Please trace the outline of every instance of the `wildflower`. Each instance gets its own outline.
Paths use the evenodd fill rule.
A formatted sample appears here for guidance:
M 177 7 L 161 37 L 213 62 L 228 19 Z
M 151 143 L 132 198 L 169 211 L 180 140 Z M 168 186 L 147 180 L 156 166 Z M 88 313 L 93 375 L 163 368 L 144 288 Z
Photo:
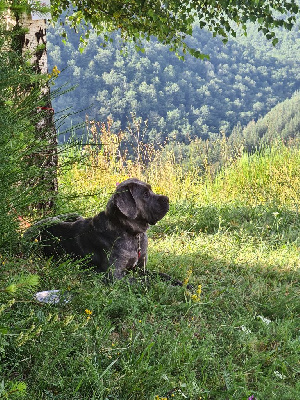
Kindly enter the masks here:
M 198 300 L 198 295 L 197 294 L 193 294 L 191 297 L 193 301 L 198 301 L 199 299 Z
M 257 318 L 260 318 L 262 322 L 263 322 L 268 325 L 269 324 L 272 322 L 271 320 L 260 315 L 258 315 Z
M 251 334 L 252 333 L 250 329 L 246 328 L 243 324 L 241 327 L 241 329 L 242 331 L 247 334 Z
M 194 302 L 199 302 L 201 299 L 202 286 L 200 285 L 199 284 L 196 292 L 196 294 L 193 294 L 187 293 L 191 298 Z
M 187 271 L 187 275 L 183 282 L 184 285 L 187 285 L 192 274 L 192 269 L 190 269 Z
M 87 321 L 89 321 L 91 317 L 92 313 L 92 311 L 88 309 L 85 309 L 85 313 L 87 314 Z
M 51 74 L 48 74 L 48 77 L 51 78 L 57 78 L 61 71 L 59 70 L 58 69 L 56 65 L 55 65 L 52 70 Z
M 274 371 L 274 375 L 278 378 L 283 380 L 284 378 L 285 380 L 286 376 L 282 374 L 278 371 Z
M 256 400 L 254 396 L 255 395 L 251 395 L 248 399 L 249 400 Z
M 52 74 L 52 75 L 56 77 L 60 74 L 60 69 L 59 71 L 56 65 L 53 67 Z

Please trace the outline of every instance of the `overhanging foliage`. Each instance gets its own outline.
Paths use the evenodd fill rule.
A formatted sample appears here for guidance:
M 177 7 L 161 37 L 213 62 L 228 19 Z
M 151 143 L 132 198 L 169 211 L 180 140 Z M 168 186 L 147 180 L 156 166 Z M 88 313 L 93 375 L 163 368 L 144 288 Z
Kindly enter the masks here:
M 120 31 L 123 39 L 134 41 L 139 49 L 142 39 L 150 40 L 151 36 L 155 36 L 161 43 L 166 44 L 181 57 L 187 52 L 198 58 L 206 57 L 200 51 L 188 46 L 186 42 L 187 36 L 193 34 L 193 24 L 197 23 L 202 28 L 207 28 L 215 35 L 221 35 L 225 43 L 229 36 L 236 36 L 237 25 L 242 27 L 246 35 L 246 22 L 250 21 L 258 23 L 265 36 L 272 41 L 274 45 L 278 42 L 273 29 L 280 26 L 290 30 L 296 22 L 296 16 L 299 12 L 299 3 L 294 0 L 287 1 L 275 0 L 254 0 L 250 1 L 228 0 L 217 1 L 213 0 L 202 1 L 196 0 L 183 1 L 179 0 L 107 0 L 103 1 L 89 0 L 52 0 L 51 4 L 53 20 L 58 20 L 63 12 L 67 15 L 66 21 L 72 27 L 76 28 L 83 25 L 87 27 L 86 37 L 89 35 L 88 26 L 92 26 L 98 33 Z

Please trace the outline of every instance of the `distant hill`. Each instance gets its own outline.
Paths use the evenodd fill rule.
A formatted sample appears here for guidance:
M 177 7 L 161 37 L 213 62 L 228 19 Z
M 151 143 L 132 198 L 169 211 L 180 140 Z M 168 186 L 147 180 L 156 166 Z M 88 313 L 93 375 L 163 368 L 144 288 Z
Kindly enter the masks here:
M 203 61 L 187 56 L 185 62 L 181 61 L 165 47 L 154 40 L 145 43 L 145 53 L 137 53 L 131 45 L 126 46 L 126 55 L 121 55 L 117 34 L 115 43 L 109 43 L 105 49 L 101 47 L 101 39 L 92 33 L 89 43 L 82 54 L 78 50 L 78 35 L 69 31 L 69 40 L 65 46 L 53 28 L 48 31 L 48 49 L 50 68 L 56 64 L 60 70 L 64 70 L 57 79 L 57 86 L 67 82 L 71 85 L 78 85 L 74 91 L 65 94 L 54 100 L 53 104 L 56 111 L 61 111 L 70 106 L 75 113 L 66 120 L 67 125 L 83 122 L 86 114 L 92 119 L 105 122 L 109 115 L 114 119 L 114 129 L 124 129 L 130 120 L 131 113 L 147 121 L 146 141 L 162 142 L 167 138 L 186 143 L 192 138 L 199 137 L 205 139 L 223 131 L 228 137 L 236 125 L 246 126 L 252 120 L 257 121 L 279 103 L 292 96 L 294 92 L 300 89 L 300 34 L 296 29 L 290 32 L 278 32 L 279 44 L 275 49 L 252 27 L 247 38 L 231 39 L 226 46 L 217 38 L 213 38 L 209 32 L 195 28 L 194 36 L 190 39 L 191 45 L 210 55 L 210 61 Z
M 184 166 L 187 172 L 196 165 L 202 169 L 203 173 L 209 172 L 213 177 L 222 167 L 226 167 L 246 153 L 251 154 L 265 149 L 266 145 L 271 148 L 276 142 L 276 145 L 285 145 L 288 147 L 300 148 L 300 92 L 298 91 L 290 98 L 277 105 L 268 112 L 265 116 L 260 118 L 256 121 L 252 120 L 244 127 L 239 123 L 234 127 L 231 134 L 227 137 L 222 133 L 211 135 L 210 139 L 197 138 L 189 142 L 189 144 L 171 142 L 164 147 L 166 151 L 172 150 L 177 163 Z
M 250 151 L 263 144 L 268 144 L 279 139 L 287 143 L 295 139 L 300 140 L 300 92 L 298 91 L 290 98 L 280 103 L 273 108 L 263 117 L 258 119 L 257 122 L 253 121 L 249 122 L 247 126 L 243 128 L 239 125 L 235 127 L 230 137 L 232 143 L 242 140 L 247 150 Z

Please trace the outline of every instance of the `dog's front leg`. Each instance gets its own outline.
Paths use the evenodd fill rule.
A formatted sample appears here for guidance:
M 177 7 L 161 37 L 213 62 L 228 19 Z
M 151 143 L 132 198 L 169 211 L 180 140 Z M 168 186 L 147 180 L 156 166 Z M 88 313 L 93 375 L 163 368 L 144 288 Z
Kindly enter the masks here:
M 110 269 L 110 273 L 113 279 L 118 280 L 124 278 L 129 271 L 135 269 L 138 259 L 137 255 L 133 255 L 132 252 L 124 250 L 125 249 L 120 249 L 117 251 L 113 251 L 110 255 L 109 259 L 109 263 L 111 267 Z
M 126 269 L 124 269 L 122 265 L 118 265 L 118 264 L 113 266 L 113 277 L 115 280 L 119 280 L 125 277 L 126 273 Z

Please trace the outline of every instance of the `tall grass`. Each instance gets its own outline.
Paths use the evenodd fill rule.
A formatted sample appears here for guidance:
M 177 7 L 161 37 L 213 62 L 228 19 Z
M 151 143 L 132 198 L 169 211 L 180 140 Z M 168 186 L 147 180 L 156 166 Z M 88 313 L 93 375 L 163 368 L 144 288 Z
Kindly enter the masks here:
M 112 121 L 108 121 L 107 125 L 92 122 L 90 140 L 82 150 L 81 146 L 77 150 L 83 157 L 68 170 L 63 170 L 60 179 L 61 194 L 68 199 L 67 208 L 84 206 L 87 211 L 91 206 L 91 212 L 97 212 L 99 205 L 103 206 L 106 202 L 108 196 L 114 191 L 116 183 L 133 176 L 146 181 L 152 185 L 154 190 L 169 196 L 172 203 L 188 201 L 200 205 L 213 203 L 218 204 L 237 202 L 242 205 L 251 206 L 266 204 L 285 205 L 295 209 L 299 203 L 300 193 L 299 185 L 300 175 L 299 167 L 300 159 L 300 152 L 298 148 L 287 147 L 277 142 L 271 147 L 262 148 L 252 155 L 244 153 L 234 158 L 226 159 L 225 167 L 212 175 L 210 167 L 204 160 L 202 165 L 193 164 L 186 170 L 186 165 L 177 161 L 174 150 L 170 149 L 158 148 L 140 143 L 138 153 L 136 148 L 130 149 L 131 155 L 129 155 L 128 144 L 124 134 L 117 135 L 111 132 Z M 225 153 L 227 153 L 225 139 L 221 138 Z M 83 202 L 82 197 L 91 197 Z
M 182 199 L 187 199 L 197 195 L 198 191 L 197 187 L 201 180 L 199 176 L 200 171 L 195 167 L 186 172 L 181 164 L 177 163 L 173 151 L 165 152 L 160 148 L 156 149 L 151 145 L 147 145 L 140 142 L 129 149 L 129 142 L 123 133 L 115 134 L 111 131 L 112 123 L 109 119 L 107 124 L 98 124 L 92 121 L 88 126 L 88 142 L 83 145 L 79 143 L 77 150 L 80 155 L 78 162 L 72 163 L 68 169 L 62 169 L 59 179 L 61 196 L 59 202 L 59 209 L 65 211 L 72 209 L 77 209 L 81 210 L 83 205 L 85 212 L 95 213 L 106 204 L 108 198 L 115 189 L 117 183 L 133 176 L 151 183 L 154 190 L 167 195 L 175 202 Z M 68 164 L 63 156 L 62 156 L 62 164 Z M 86 199 L 82 203 L 82 198 Z M 64 155 L 68 158 L 69 154 Z
M 249 205 L 272 203 L 295 207 L 299 204 L 300 192 L 299 185 L 300 173 L 299 169 L 300 159 L 300 154 L 299 149 L 287 147 L 281 144 L 275 144 L 270 148 L 265 148 L 252 155 L 245 154 L 232 165 L 221 172 L 215 181 L 213 187 L 214 192 L 219 193 L 222 198 L 223 193 L 227 200 L 237 200 Z
M 2 258 L 0 325 L 0 396 L 10 399 L 85 399 L 152 400 L 156 399 L 225 400 L 230 399 L 289 400 L 298 398 L 300 393 L 298 374 L 299 351 L 298 332 L 299 300 L 299 241 L 300 225 L 298 212 L 299 198 L 299 151 L 277 145 L 252 155 L 244 155 L 232 161 L 214 177 L 204 166 L 194 166 L 189 170 L 177 161 L 173 152 L 141 146 L 138 152 L 126 151 L 122 137 L 111 134 L 109 125 L 91 125 L 93 141 L 63 156 L 59 178 L 60 194 L 57 212 L 80 211 L 85 215 L 92 215 L 103 209 L 117 182 L 132 176 L 148 181 L 156 191 L 167 194 L 171 201 L 170 211 L 161 222 L 149 230 L 149 257 L 148 268 L 168 272 L 177 278 L 193 284 L 195 291 L 169 286 L 162 282 L 129 284 L 124 281 L 107 286 L 101 277 L 79 263 L 40 259 L 34 255 L 28 258 Z M 56 289 L 72 294 L 70 302 L 53 305 L 37 303 L 32 296 L 37 290 Z M 24 285 L 15 276 L 25 272 L 39 277 Z M 80 157 L 80 161 L 68 164 L 68 158 Z

